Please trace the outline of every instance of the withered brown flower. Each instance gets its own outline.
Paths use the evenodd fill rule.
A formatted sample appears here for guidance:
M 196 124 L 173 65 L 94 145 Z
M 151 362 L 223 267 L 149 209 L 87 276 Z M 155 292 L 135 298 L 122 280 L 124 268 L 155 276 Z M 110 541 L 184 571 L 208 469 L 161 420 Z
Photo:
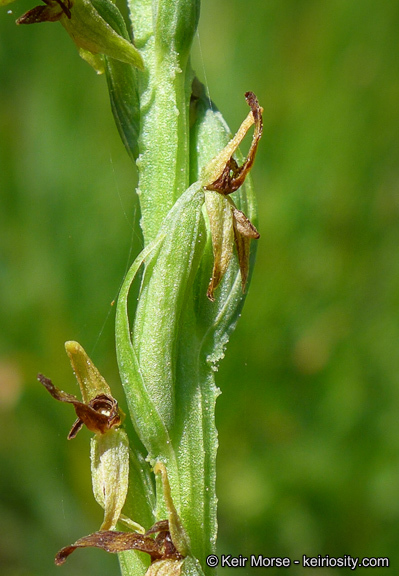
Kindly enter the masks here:
M 74 438 L 84 424 L 89 430 L 98 434 L 104 434 L 108 431 L 121 425 L 124 419 L 125 415 L 112 395 L 110 388 L 107 383 L 79 343 L 74 341 L 68 341 L 64 345 L 82 393 L 82 402 L 74 396 L 59 389 L 50 380 L 40 373 L 37 378 L 54 398 L 59 401 L 73 404 L 78 418 L 74 423 L 68 435 L 68 439 Z
M 79 401 L 75 396 L 62 391 L 55 386 L 51 380 L 40 374 L 38 376 L 39 380 L 56 400 L 73 404 L 77 417 L 67 438 L 74 438 L 83 425 L 96 434 L 91 440 L 91 464 L 93 491 L 96 500 L 104 510 L 104 519 L 100 530 L 113 530 L 119 521 L 123 522 L 135 530 L 145 531 L 140 525 L 123 515 L 122 510 L 125 503 L 129 481 L 129 443 L 127 435 L 123 428 L 119 428 L 123 421 L 124 416 L 111 392 L 110 388 L 80 344 L 76 342 L 67 342 L 65 346 L 73 369 L 79 384 L 83 401 Z
M 73 404 L 78 418 L 74 423 L 68 435 L 68 439 L 74 438 L 82 427 L 85 424 L 90 431 L 101 434 L 105 434 L 109 430 L 120 425 L 122 421 L 121 415 L 117 402 L 113 397 L 106 394 L 100 394 L 96 396 L 86 404 L 80 401 L 73 395 L 63 392 L 54 385 L 51 380 L 47 378 L 42 374 L 38 374 L 38 379 L 54 398 L 59 401 Z
M 212 239 L 214 260 L 212 275 L 208 288 L 207 295 L 210 300 L 214 300 L 214 292 L 227 270 L 233 253 L 233 243 L 236 247 L 241 275 L 242 292 L 245 292 L 249 269 L 250 240 L 259 238 L 260 234 L 243 212 L 238 209 L 229 195 L 240 188 L 253 165 L 258 145 L 263 129 L 262 110 L 254 93 L 248 91 L 245 96 L 251 111 L 240 127 L 236 135 L 230 142 L 206 168 L 205 181 L 205 201 Z M 247 157 L 240 167 L 232 156 L 253 123 L 255 127 L 252 142 Z

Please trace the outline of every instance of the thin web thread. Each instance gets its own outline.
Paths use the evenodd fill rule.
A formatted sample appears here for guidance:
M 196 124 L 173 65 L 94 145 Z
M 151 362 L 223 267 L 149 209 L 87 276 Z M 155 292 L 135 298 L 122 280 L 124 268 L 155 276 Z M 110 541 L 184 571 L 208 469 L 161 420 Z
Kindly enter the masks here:
M 130 221 L 125 207 L 122 200 L 113 162 L 112 156 L 110 153 L 110 162 L 113 170 L 115 185 L 115 189 L 118 196 L 122 212 L 131 231 L 131 235 L 124 273 L 117 290 L 110 304 L 103 322 L 90 353 L 93 354 L 99 343 L 108 322 L 113 311 L 113 306 L 117 299 L 126 274 L 132 262 L 132 258 L 133 248 L 135 241 L 139 236 L 136 230 L 137 212 L 137 205 L 134 206 L 132 221 Z
M 210 92 L 204 62 L 202 48 L 201 44 L 199 31 L 197 30 L 196 34 L 198 43 L 200 57 L 201 65 L 207 97 L 208 97 L 210 109 L 213 110 L 213 106 L 210 94 Z

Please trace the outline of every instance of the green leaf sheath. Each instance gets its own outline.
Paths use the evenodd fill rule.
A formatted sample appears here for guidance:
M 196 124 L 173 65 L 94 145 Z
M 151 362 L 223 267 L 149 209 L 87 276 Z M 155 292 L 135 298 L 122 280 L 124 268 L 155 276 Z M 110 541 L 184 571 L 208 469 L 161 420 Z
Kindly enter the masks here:
M 212 247 L 203 216 L 204 193 L 201 177 L 183 195 L 169 212 L 156 239 L 145 248 L 133 265 L 123 285 L 117 309 L 117 346 L 120 370 L 135 427 L 153 462 L 160 460 L 166 464 L 174 501 L 190 539 L 192 556 L 199 559 L 205 573 L 211 572 L 204 562 L 207 555 L 215 552 L 217 528 L 215 482 L 217 439 L 214 416 L 218 391 L 214 382 L 214 365 L 223 357 L 224 347 L 234 327 L 243 304 L 240 275 L 237 260 L 233 261 L 221 283 L 216 301 L 212 303 L 206 298 L 206 289 L 212 264 Z M 197 117 L 191 132 L 192 145 L 190 159 L 193 167 L 192 178 L 202 173 L 203 166 L 220 151 L 229 139 L 229 132 L 219 112 L 213 110 L 205 99 L 197 103 Z M 143 263 L 145 268 L 142 280 L 138 306 L 132 332 L 128 316 L 127 302 L 131 284 Z M 236 202 L 254 216 L 252 189 L 247 187 L 236 194 Z M 167 516 L 159 483 L 157 489 L 157 520 Z
M 139 177 L 138 192 L 140 199 L 142 217 L 141 222 L 145 244 L 151 242 L 156 236 L 165 217 L 176 201 L 189 186 L 189 102 L 191 91 L 192 74 L 189 63 L 189 55 L 191 43 L 196 30 L 199 14 L 199 0 L 156 0 L 132 0 L 129 5 L 134 33 L 134 41 L 144 60 L 145 70 L 137 73 L 140 108 L 140 120 L 139 155 L 137 162 Z
M 178 201 L 167 217 L 156 240 L 145 249 L 132 268 L 123 286 L 117 308 L 117 346 L 120 370 L 132 415 L 139 437 L 148 450 L 151 460 L 164 462 L 167 468 L 174 501 L 190 539 L 192 554 L 203 562 L 205 556 L 214 549 L 216 534 L 216 505 L 214 491 L 214 458 L 216 451 L 216 432 L 213 419 L 216 394 L 209 368 L 201 366 L 199 362 L 199 344 L 193 309 L 194 280 L 203 249 L 205 232 L 202 213 L 203 197 L 202 186 L 195 182 Z M 132 340 L 127 317 L 127 297 L 130 284 L 144 259 L 146 263 L 139 301 L 145 304 L 136 316 Z M 158 486 L 157 495 L 157 519 L 165 518 L 166 510 Z M 213 520 L 211 531 L 209 526 L 211 516 Z M 212 511 L 208 510 L 212 500 Z

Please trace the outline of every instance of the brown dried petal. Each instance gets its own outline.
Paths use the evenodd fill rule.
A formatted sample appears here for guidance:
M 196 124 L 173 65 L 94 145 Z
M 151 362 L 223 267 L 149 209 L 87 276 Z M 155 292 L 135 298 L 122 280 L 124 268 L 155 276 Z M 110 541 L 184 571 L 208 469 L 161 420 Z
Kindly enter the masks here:
M 162 558 L 157 542 L 153 538 L 133 532 L 103 531 L 99 531 L 82 538 L 76 541 L 73 545 L 65 547 L 58 552 L 55 558 L 55 564 L 60 565 L 64 563 L 69 555 L 78 548 L 95 547 L 102 549 L 110 553 L 116 553 L 128 550 L 137 550 L 149 554 L 153 560 Z
M 228 268 L 233 252 L 234 235 L 231 206 L 223 196 L 214 192 L 210 191 L 205 193 L 205 201 L 209 222 L 212 239 L 213 254 L 214 260 L 212 275 L 207 292 L 207 296 L 211 301 L 215 301 L 214 292 L 220 283 Z
M 233 217 L 235 221 L 234 224 L 237 231 L 241 235 L 251 239 L 259 239 L 260 235 L 256 228 L 250 221 L 243 212 L 239 210 L 234 206 L 233 209 Z
M 168 531 L 169 531 L 169 521 L 167 520 L 161 520 L 154 524 L 145 534 L 145 536 L 149 536 L 149 535 L 161 532 Z
M 237 251 L 240 270 L 241 276 L 241 280 L 242 292 L 245 293 L 249 270 L 250 243 L 251 240 L 250 237 L 242 235 L 238 230 L 236 221 L 234 218 L 234 235 L 235 243 Z
M 257 239 L 261 236 L 255 227 L 245 215 L 245 214 L 234 206 L 232 211 L 233 215 L 234 238 L 237 251 L 241 276 L 242 292 L 245 293 L 249 270 L 250 244 L 251 239 Z
M 16 25 L 25 24 L 32 24 L 44 22 L 49 21 L 55 21 L 59 19 L 62 15 L 62 11 L 61 11 L 54 15 L 54 11 L 49 7 L 44 5 L 40 5 L 33 8 L 28 11 L 19 17 L 16 21 Z
M 166 559 L 179 560 L 183 557 L 176 549 L 172 542 L 168 528 L 168 521 L 166 520 L 157 523 L 144 535 L 135 532 L 99 531 L 84 537 L 76 541 L 73 545 L 65 547 L 58 552 L 55 558 L 56 565 L 60 565 L 64 563 L 69 555 L 78 548 L 95 547 L 102 549 L 110 553 L 116 553 L 129 550 L 137 550 L 149 554 L 152 562 Z M 148 534 L 159 532 L 158 536 L 154 539 Z M 163 527 L 165 530 L 160 531 Z
M 71 17 L 70 4 L 69 0 L 65 3 L 60 0 L 44 0 L 46 5 L 40 5 L 28 11 L 16 20 L 16 25 L 25 24 L 32 24 L 44 22 L 54 22 L 59 21 L 64 14 L 70 19 Z

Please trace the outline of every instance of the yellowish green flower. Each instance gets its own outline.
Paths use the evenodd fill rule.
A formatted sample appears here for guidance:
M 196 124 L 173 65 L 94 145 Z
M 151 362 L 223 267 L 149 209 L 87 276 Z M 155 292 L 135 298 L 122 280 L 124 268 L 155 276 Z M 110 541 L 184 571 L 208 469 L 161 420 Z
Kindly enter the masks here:
M 128 64 L 143 70 L 143 61 L 141 55 L 130 40 L 123 17 L 118 9 L 111 0 L 50 0 L 43 0 L 44 4 L 32 8 L 17 19 L 16 24 L 34 24 L 44 22 L 60 22 L 66 30 L 76 45 L 80 55 L 100 73 L 104 72 L 103 55 Z M 15 0 L 0 0 L 0 6 L 5 5 Z

